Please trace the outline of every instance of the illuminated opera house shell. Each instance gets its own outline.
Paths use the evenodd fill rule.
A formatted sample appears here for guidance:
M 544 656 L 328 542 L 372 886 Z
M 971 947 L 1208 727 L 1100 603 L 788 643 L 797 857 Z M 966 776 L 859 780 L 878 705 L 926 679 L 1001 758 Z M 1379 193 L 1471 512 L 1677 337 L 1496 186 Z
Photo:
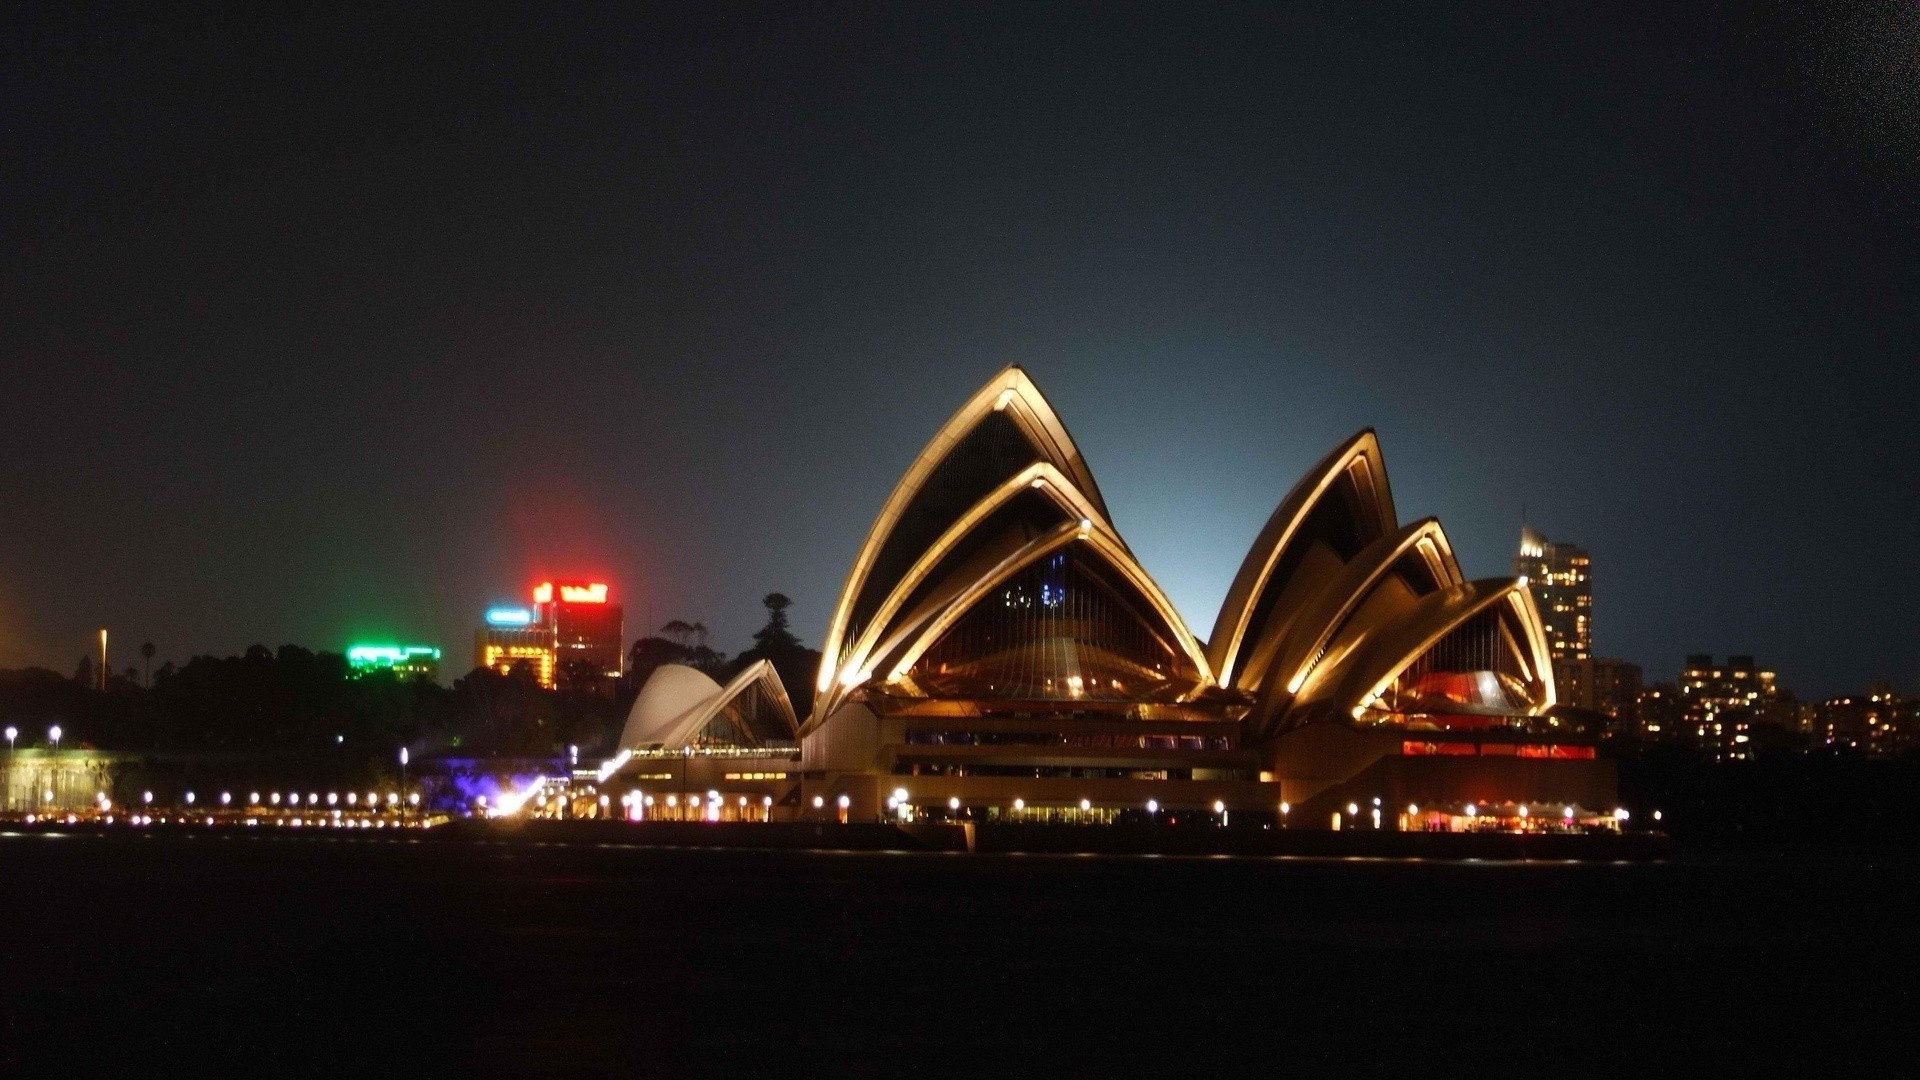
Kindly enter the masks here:
M 799 728 L 807 775 L 843 791 L 855 774 L 913 778 L 914 801 L 953 798 L 980 805 L 1055 800 L 1128 802 L 1182 780 L 1192 788 L 1182 800 L 1266 800 L 1288 771 L 1288 735 L 1309 728 L 1447 733 L 1523 730 L 1555 704 L 1543 626 L 1524 582 L 1508 578 L 1466 581 L 1438 521 L 1398 522 L 1376 435 L 1364 430 L 1321 460 L 1288 493 L 1249 550 L 1206 642 L 1197 638 L 1118 533 L 1091 470 L 1062 423 L 1024 371 L 1010 366 L 981 388 L 939 429 L 888 498 L 860 548 L 830 619 L 810 714 Z
M 631 707 L 617 747 L 623 752 L 650 751 L 681 751 L 691 747 L 768 747 L 793 744 L 797 738 L 797 721 L 785 691 L 771 664 L 761 659 L 743 670 L 723 687 L 699 669 L 677 664 L 663 664 L 653 672 Z

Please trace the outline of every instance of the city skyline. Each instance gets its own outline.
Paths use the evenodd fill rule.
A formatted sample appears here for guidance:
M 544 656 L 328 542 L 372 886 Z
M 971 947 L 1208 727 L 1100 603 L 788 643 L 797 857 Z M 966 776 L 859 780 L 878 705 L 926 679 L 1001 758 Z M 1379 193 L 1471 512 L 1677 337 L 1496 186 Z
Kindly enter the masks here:
M 923 22 L 906 11 L 841 22 L 768 8 L 757 31 L 685 11 L 559 23 L 360 12 L 217 20 L 52 10 L 16 20 L 6 104 L 4 205 L 8 460 L 0 468 L 0 667 L 70 668 L 108 625 L 125 667 L 142 640 L 174 659 L 284 642 L 426 641 L 461 655 L 476 612 L 550 576 L 604 579 L 626 598 L 633 628 L 697 619 L 742 648 L 770 589 L 792 596 L 794 630 L 816 646 L 866 513 L 953 400 L 1005 363 L 1023 363 L 1059 400 L 1140 560 L 1188 621 L 1204 626 L 1267 505 L 1325 448 L 1361 426 L 1378 430 L 1406 514 L 1441 516 L 1470 575 L 1504 570 L 1521 517 L 1596 559 L 1594 648 L 1669 679 L 1688 653 L 1763 655 L 1806 698 L 1920 679 L 1920 573 L 1883 539 L 1919 525 L 1913 456 L 1890 446 L 1914 395 L 1914 117 L 1866 74 L 1855 25 L 1756 13 L 1748 25 L 1654 7 L 1629 19 L 1529 8 L 1481 18 L 1413 8 L 1399 16 L 1213 13 L 1174 23 L 1052 14 Z M 718 56 L 765 75 L 710 95 Z M 505 37 L 520 45 L 509 71 L 486 60 Z
M 1920 367 L 1920 0 L 1698 7 L 1666 3 L 834 2 L 147 4 L 0 4 L 0 908 L 5 1076 L 360 1071 L 404 1076 L 1195 1075 L 1311 1070 L 1656 1076 L 1779 1069 L 1817 1076 L 1902 1057 L 1920 858 L 1920 567 L 1920 455 L 1909 445 Z M 1508 989 L 1497 1018 L 1466 988 Z M 788 973 L 803 997 L 760 1004 Z

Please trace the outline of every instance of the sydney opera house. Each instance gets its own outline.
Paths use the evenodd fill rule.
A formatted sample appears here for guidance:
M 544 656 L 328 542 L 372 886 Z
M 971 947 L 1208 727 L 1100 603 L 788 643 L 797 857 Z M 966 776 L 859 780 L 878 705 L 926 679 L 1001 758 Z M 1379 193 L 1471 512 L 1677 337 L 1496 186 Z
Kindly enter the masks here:
M 973 820 L 1108 821 L 1154 815 L 1283 822 L 1293 827 L 1384 826 L 1429 829 L 1596 813 L 1615 804 L 1614 767 L 1552 716 L 1555 690 L 1543 626 L 1524 579 L 1466 579 L 1437 520 L 1399 521 L 1375 433 L 1364 430 L 1330 452 L 1291 488 L 1250 547 L 1206 639 L 1197 638 L 1116 529 L 1091 469 L 1055 412 L 1022 369 L 999 372 L 940 427 L 887 499 L 855 557 L 824 638 L 822 666 L 813 687 L 787 689 L 764 663 L 722 687 L 689 668 L 661 668 L 637 699 L 617 756 L 599 772 L 604 786 L 627 791 L 632 814 L 873 818 L 963 815 Z M 796 689 L 812 695 L 804 718 L 790 704 Z

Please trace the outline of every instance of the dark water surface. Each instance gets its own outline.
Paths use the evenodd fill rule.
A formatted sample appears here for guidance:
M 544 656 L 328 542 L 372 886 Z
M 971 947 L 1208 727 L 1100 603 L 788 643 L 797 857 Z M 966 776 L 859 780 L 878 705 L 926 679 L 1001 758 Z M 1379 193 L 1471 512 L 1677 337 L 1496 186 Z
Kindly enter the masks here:
M 1761 1069 L 1848 1075 L 1914 1063 L 1920 865 L 1911 860 L 1723 858 L 1650 865 L 1496 864 L 741 852 L 205 834 L 189 836 L 0 836 L 0 1076 L 777 1075 L 869 1076 L 1570 1075 L 1727 1075 Z

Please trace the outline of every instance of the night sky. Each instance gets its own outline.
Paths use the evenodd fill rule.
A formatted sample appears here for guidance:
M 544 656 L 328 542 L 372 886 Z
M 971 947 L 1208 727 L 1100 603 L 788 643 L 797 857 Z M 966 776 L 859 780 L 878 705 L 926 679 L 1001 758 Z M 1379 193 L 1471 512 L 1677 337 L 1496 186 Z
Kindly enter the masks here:
M 1004 363 L 1025 365 L 1086 451 L 1122 533 L 1203 637 L 1248 543 L 1299 473 L 1358 427 L 1379 429 L 1402 519 L 1439 514 L 1471 576 L 1506 573 L 1522 520 L 1593 551 L 1597 648 L 1670 678 L 1686 652 L 1753 652 L 1804 697 L 1920 679 L 1920 455 L 1913 444 L 1920 387 L 1920 8 L 1797 4 L 1737 22 L 1650 5 L 1376 9 L 857 6 L 779 3 L 764 8 L 546 6 L 535 12 L 247 5 L 195 14 L 74 4 L 8 5 L 0 29 L 0 665 L 72 668 L 104 624 L 124 668 L 143 639 L 174 660 L 285 642 L 335 648 L 367 636 L 440 644 L 462 671 L 481 611 L 550 575 L 609 579 L 628 606 L 629 636 L 674 617 L 708 623 L 720 649 L 745 648 L 768 590 L 791 595 L 795 630 L 817 646 L 854 550 L 895 480 L 942 420 Z

